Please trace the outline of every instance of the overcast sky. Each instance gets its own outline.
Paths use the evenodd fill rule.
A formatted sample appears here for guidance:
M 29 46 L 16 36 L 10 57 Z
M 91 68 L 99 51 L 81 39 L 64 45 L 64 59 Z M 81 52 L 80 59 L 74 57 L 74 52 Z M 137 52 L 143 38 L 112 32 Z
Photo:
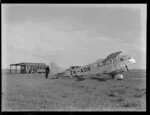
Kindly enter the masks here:
M 72 65 L 81 65 L 88 64 L 97 60 L 97 59 L 104 58 L 111 53 L 122 50 L 123 54 L 130 55 L 136 59 L 136 63 L 128 67 L 131 68 L 139 68 L 146 69 L 146 12 L 146 4 L 138 5 L 133 4 L 123 5 L 116 4 L 108 5 L 103 4 L 95 5 L 81 5 L 83 4 L 76 5 L 72 5 L 36 4 L 2 4 L 2 67 L 9 67 L 9 64 L 15 63 L 26 62 L 40 62 L 48 64 L 52 62 L 56 62 L 60 67 L 67 68 Z

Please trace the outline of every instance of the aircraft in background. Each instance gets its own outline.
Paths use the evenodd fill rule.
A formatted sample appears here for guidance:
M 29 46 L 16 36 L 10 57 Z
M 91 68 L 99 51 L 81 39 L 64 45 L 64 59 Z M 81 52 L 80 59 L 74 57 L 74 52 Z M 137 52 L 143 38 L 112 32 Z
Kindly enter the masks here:
M 106 74 L 111 75 L 113 79 L 117 79 L 122 80 L 123 78 L 123 72 L 128 71 L 128 65 L 131 64 L 135 63 L 135 59 L 128 55 L 118 55 L 123 52 L 119 51 L 114 53 L 113 53 L 109 55 L 104 59 L 100 59 L 93 63 L 83 66 L 73 66 L 66 70 L 62 72 L 56 74 L 54 74 L 58 77 L 56 78 L 65 76 L 70 77 L 74 77 L 85 76 L 91 74 L 91 75 L 95 74 L 93 75 L 102 74 Z

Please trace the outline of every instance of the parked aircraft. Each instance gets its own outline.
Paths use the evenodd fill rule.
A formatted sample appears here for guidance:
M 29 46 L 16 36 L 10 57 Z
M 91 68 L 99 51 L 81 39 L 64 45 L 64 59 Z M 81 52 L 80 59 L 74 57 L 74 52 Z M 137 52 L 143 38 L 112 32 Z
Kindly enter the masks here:
M 83 76 L 91 74 L 106 74 L 111 75 L 113 79 L 117 79 L 122 80 L 123 78 L 123 72 L 128 71 L 128 65 L 131 64 L 135 63 L 135 59 L 128 55 L 118 55 L 123 52 L 119 51 L 114 53 L 113 53 L 109 55 L 104 59 L 100 59 L 93 63 L 83 66 L 79 66 L 72 68 L 70 68 L 63 72 L 56 74 L 54 74 L 58 77 L 68 76 L 69 77 L 76 77 Z

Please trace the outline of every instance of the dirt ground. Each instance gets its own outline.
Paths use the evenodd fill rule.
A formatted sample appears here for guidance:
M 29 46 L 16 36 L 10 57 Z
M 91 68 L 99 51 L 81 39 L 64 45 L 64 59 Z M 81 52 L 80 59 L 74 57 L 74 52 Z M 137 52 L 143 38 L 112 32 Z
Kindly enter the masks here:
M 84 80 L 70 79 L 66 78 L 54 79 L 50 76 L 46 80 L 44 74 L 18 74 L 12 73 L 12 74 L 5 72 L 2 73 L 2 111 L 146 111 L 146 72 L 140 71 L 131 71 L 124 74 L 124 80 L 107 80 L 95 79 L 89 78 Z

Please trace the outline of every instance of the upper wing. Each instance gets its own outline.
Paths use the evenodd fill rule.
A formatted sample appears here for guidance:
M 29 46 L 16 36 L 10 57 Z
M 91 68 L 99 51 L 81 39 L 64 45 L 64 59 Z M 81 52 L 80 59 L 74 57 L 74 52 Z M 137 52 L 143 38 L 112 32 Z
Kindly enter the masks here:
M 113 53 L 107 56 L 106 59 L 103 60 L 104 65 L 107 61 L 108 61 L 115 58 L 121 53 L 123 52 L 119 51 L 114 53 Z

